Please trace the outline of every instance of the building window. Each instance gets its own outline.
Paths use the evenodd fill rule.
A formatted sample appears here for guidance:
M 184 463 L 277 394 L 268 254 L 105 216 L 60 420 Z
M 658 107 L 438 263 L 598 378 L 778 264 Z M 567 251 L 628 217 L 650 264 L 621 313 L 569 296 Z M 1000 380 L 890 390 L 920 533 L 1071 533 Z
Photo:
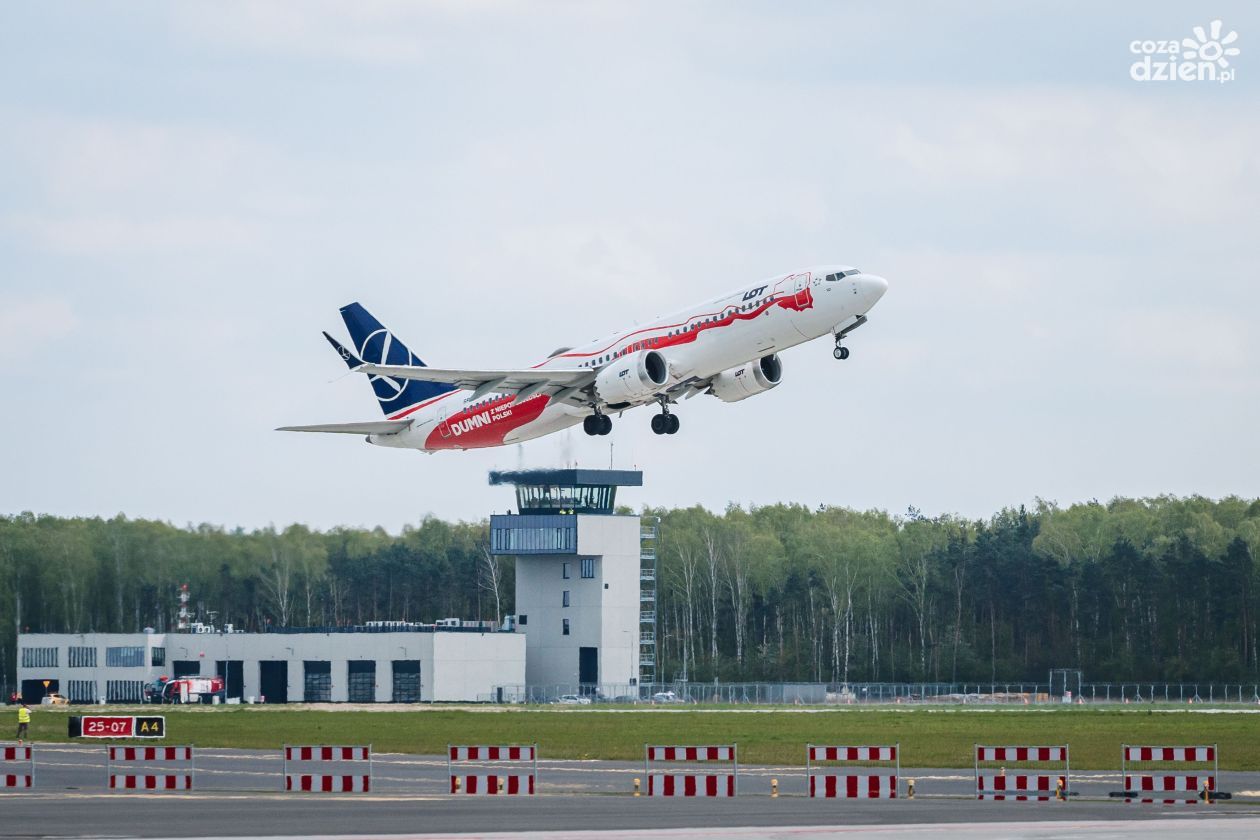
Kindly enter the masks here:
M 70 668 L 85 667 L 92 668 L 97 666 L 97 650 L 95 647 L 79 646 L 72 646 L 68 648 L 68 664 Z
M 595 577 L 595 567 L 594 558 L 585 558 L 581 560 L 581 578 L 592 579 Z
M 67 680 L 67 697 L 72 702 L 94 703 L 97 699 L 96 694 L 96 685 L 94 681 L 90 680 Z
M 24 647 L 21 652 L 22 668 L 53 668 L 58 667 L 58 648 L 54 647 L 28 648 Z
M 143 690 L 143 682 L 139 680 L 108 680 L 106 684 L 106 698 L 108 702 L 138 702 L 142 700 Z
M 153 647 L 151 650 L 151 666 L 163 666 L 166 664 L 165 647 Z
M 106 647 L 106 667 L 143 667 L 145 649 L 141 646 Z
M 570 590 L 564 590 L 562 594 L 562 606 L 566 608 L 570 606 Z
M 570 635 L 570 620 L 566 618 L 563 620 L 562 635 L 566 636 Z
M 519 614 L 517 617 L 517 626 L 526 626 L 528 623 L 528 618 L 527 614 Z
M 569 562 L 562 562 L 562 579 L 570 579 L 570 566 Z

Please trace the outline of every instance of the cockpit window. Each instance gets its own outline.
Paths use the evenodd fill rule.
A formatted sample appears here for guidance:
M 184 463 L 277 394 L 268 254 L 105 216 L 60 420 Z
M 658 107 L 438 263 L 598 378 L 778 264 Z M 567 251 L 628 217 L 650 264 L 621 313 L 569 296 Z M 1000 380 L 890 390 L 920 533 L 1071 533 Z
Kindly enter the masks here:
M 861 270 L 857 269 L 850 269 L 838 273 L 830 274 L 825 277 L 825 280 L 829 282 L 837 281 L 849 276 L 855 275 L 861 273 Z

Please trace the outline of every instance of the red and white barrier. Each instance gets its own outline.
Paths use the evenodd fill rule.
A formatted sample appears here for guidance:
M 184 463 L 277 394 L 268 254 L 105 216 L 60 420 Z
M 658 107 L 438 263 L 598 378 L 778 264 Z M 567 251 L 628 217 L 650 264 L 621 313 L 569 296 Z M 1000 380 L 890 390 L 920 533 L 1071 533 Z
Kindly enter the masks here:
M 534 795 L 536 791 L 537 769 L 537 744 L 492 746 L 480 745 L 448 745 L 447 751 L 449 792 L 453 794 L 488 795 Z
M 8 746 L 0 747 L 0 790 L 9 789 L 28 789 L 34 786 L 35 767 L 32 747 L 28 745 L 22 746 Z
M 1024 762 L 1066 762 L 1068 755 L 1068 746 L 1032 747 L 985 747 L 977 746 L 977 760 L 982 762 L 991 761 Z
M 320 762 L 341 761 L 370 761 L 370 747 L 366 746 L 285 746 L 286 761 L 295 762 L 307 762 L 316 761 Z
M 979 799 L 1027 801 L 1047 801 L 1055 797 L 1058 783 L 1062 781 L 1066 791 L 1066 778 L 1062 776 L 1023 774 L 983 775 L 978 777 L 977 788 Z
M 1211 795 L 1217 793 L 1218 758 L 1216 745 L 1175 747 L 1123 745 L 1121 773 L 1124 780 L 1124 790 L 1115 795 L 1122 796 L 1126 802 L 1137 802 L 1143 804 L 1192 804 L 1200 801 L 1198 795 L 1205 790 Z M 1142 796 L 1160 793 L 1189 793 L 1195 795 L 1178 797 Z M 1157 767 L 1143 767 L 1136 771 L 1131 765 L 1136 763 L 1162 765 Z M 1193 763 L 1212 767 L 1189 768 L 1184 765 Z
M 1048 746 L 989 746 L 975 745 L 975 770 L 977 799 L 1000 801 L 1047 801 L 1066 798 L 1069 794 L 1070 758 L 1068 745 Z M 981 767 L 982 763 L 997 763 L 1056 764 L 1060 767 L 1046 767 L 1018 768 L 1014 773 L 1007 773 L 1005 767 L 996 773 L 993 767 Z
M 296 791 L 322 793 L 338 793 L 371 792 L 372 754 L 370 745 L 341 746 L 327 745 L 286 745 L 283 747 L 285 791 Z M 323 765 L 335 765 L 339 772 L 319 772 L 334 769 Z
M 735 797 L 738 792 L 738 772 L 737 745 L 695 746 L 663 746 L 645 745 L 645 774 L 648 783 L 647 796 L 714 797 Z M 727 767 L 717 767 L 707 772 L 667 771 L 658 766 L 671 763 L 684 764 L 700 763 L 727 764 Z
M 1183 747 L 1156 747 L 1124 746 L 1124 758 L 1129 762 L 1150 762 L 1154 761 L 1165 762 L 1216 762 L 1216 746 Z
M 370 792 L 370 775 L 291 774 L 285 773 L 285 791 L 322 792 Z
M 648 761 L 685 761 L 689 762 L 700 761 L 716 761 L 729 762 L 734 760 L 735 750 L 733 746 L 654 746 L 648 748 Z
M 159 791 L 192 790 L 194 786 L 195 764 L 193 746 L 114 746 L 106 746 L 106 763 L 108 788 L 112 790 L 138 790 Z
M 732 797 L 736 795 L 735 776 L 723 774 L 675 774 L 660 773 L 648 775 L 648 796 L 709 797 Z
M 809 777 L 809 796 L 816 798 L 860 798 L 889 799 L 897 797 L 898 775 L 826 775 L 816 774 Z
M 830 746 L 807 744 L 806 749 L 806 768 L 809 796 L 813 798 L 896 798 L 899 775 L 899 745 L 869 746 Z M 845 765 L 852 762 L 865 762 L 861 768 Z M 818 766 L 829 761 L 830 765 Z

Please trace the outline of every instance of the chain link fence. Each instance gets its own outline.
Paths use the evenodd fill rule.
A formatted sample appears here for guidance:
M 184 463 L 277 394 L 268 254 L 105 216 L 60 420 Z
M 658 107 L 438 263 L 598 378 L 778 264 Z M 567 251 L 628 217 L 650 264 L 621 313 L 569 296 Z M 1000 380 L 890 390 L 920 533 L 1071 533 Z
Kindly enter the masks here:
M 821 683 L 677 683 L 637 684 L 601 684 L 510 685 L 498 686 L 492 694 L 477 697 L 481 702 L 580 705 L 603 703 L 672 705 L 677 704 L 768 705 L 993 705 L 1082 705 L 1151 703 L 1260 705 L 1260 684 L 1129 682 L 1105 683 L 1079 683 L 1070 691 L 1057 684 L 1052 692 L 1050 683 L 851 683 L 846 685 Z

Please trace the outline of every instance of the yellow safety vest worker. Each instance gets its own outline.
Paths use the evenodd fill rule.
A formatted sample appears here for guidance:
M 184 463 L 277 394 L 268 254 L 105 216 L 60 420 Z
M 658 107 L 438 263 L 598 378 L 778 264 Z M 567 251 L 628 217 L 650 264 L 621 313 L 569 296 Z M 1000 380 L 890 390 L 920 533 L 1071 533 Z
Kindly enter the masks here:
M 22 724 L 29 724 L 31 718 L 31 714 L 29 709 L 25 707 L 21 707 L 18 711 L 18 722 Z

